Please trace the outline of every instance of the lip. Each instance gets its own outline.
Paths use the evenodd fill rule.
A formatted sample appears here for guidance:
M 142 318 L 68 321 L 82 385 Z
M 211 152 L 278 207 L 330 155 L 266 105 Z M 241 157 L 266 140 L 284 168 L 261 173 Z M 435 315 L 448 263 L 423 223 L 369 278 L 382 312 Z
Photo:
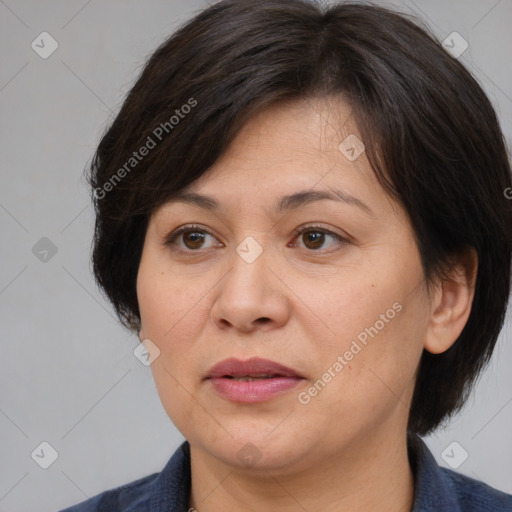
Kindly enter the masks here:
M 233 402 L 246 403 L 251 403 L 267 401 L 294 388 L 304 377 L 294 370 L 274 361 L 255 357 L 244 361 L 234 358 L 227 359 L 218 363 L 211 368 L 206 379 L 210 381 L 215 391 L 224 398 Z M 250 381 L 238 381 L 234 377 L 256 376 L 266 374 L 274 377 Z
M 295 377 L 304 378 L 298 372 L 288 367 L 274 361 L 256 357 L 254 357 L 244 361 L 234 358 L 226 359 L 216 364 L 209 370 L 207 378 L 222 377 L 226 376 L 239 377 L 261 374 L 267 374 L 276 375 L 284 377 Z

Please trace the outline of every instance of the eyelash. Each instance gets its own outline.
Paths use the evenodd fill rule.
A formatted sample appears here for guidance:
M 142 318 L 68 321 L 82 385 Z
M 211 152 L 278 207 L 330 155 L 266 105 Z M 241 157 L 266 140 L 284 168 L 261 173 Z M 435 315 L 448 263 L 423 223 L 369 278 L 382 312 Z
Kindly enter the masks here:
M 207 234 L 215 238 L 215 236 L 207 230 L 197 225 L 192 224 L 190 225 L 182 226 L 166 237 L 164 244 L 167 247 L 174 245 L 179 236 L 186 232 L 198 232 Z M 316 232 L 331 236 L 343 245 L 349 242 L 348 240 L 340 235 L 320 226 L 314 225 L 306 225 L 308 226 L 303 226 L 294 230 L 295 240 L 307 231 Z M 196 250 L 177 248 L 181 251 L 191 253 L 197 253 L 201 251 L 201 249 Z M 306 248 L 307 252 L 320 253 L 332 252 L 332 250 L 325 251 L 319 250 L 310 250 Z

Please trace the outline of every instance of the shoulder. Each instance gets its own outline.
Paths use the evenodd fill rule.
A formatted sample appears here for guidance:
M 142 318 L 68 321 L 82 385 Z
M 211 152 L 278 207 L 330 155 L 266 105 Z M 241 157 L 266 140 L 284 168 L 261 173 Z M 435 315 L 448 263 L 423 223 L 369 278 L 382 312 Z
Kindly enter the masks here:
M 132 482 L 106 491 L 82 502 L 65 509 L 59 512 L 115 512 L 119 511 L 128 512 L 139 510 L 141 506 L 148 506 L 151 495 L 152 484 L 160 473 L 154 473 L 154 474 L 141 478 Z
M 409 457 L 415 478 L 415 496 L 413 512 L 512 512 L 512 495 L 498 490 L 484 483 L 447 468 L 440 467 L 423 440 L 416 436 L 410 436 L 408 440 Z
M 180 512 L 187 509 L 190 487 L 190 455 L 188 442 L 184 442 L 174 453 L 161 472 L 152 474 L 115 488 L 106 491 L 82 502 L 62 510 L 59 512 L 141 512 L 145 511 L 158 512 Z
M 466 512 L 512 512 L 512 495 L 496 489 L 484 483 L 446 468 L 439 468 L 443 477 L 451 486 L 460 506 L 461 511 Z

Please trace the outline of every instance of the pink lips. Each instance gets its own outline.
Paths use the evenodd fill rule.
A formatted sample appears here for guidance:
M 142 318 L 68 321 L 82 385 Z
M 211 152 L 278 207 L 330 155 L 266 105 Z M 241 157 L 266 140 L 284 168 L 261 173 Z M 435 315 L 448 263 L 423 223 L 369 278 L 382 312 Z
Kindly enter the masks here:
M 220 362 L 212 367 L 207 377 L 211 382 L 215 391 L 225 398 L 231 401 L 245 403 L 250 403 L 266 401 L 295 387 L 304 378 L 294 370 L 270 360 L 258 358 L 253 358 L 243 361 L 234 358 L 230 358 Z M 255 377 L 270 376 L 269 378 L 263 378 L 255 380 L 236 380 L 240 378 Z

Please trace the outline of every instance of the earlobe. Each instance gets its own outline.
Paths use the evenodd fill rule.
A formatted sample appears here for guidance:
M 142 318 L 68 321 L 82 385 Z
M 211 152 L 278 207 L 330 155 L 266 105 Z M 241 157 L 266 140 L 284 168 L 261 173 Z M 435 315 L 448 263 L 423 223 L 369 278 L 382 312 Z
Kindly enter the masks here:
M 478 266 L 478 257 L 475 249 L 471 247 L 465 250 L 443 280 L 439 282 L 436 286 L 431 303 L 432 304 L 431 317 L 426 335 L 424 348 L 429 352 L 435 354 L 443 353 L 453 345 L 460 335 L 470 315 L 475 289 Z

